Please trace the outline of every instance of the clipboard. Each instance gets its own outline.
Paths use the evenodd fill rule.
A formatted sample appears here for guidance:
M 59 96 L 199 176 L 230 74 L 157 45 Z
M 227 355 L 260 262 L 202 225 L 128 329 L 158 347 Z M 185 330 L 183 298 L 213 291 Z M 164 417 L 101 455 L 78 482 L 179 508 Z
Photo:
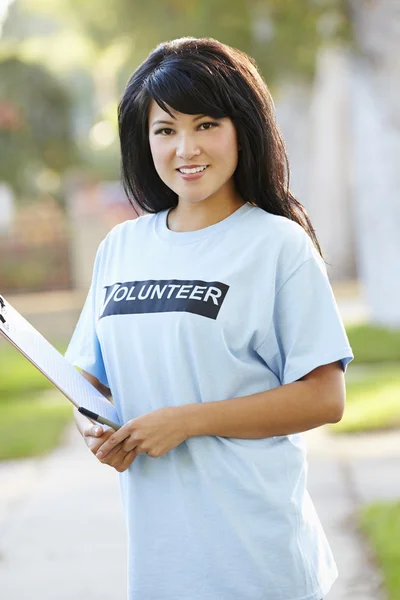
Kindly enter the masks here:
M 82 407 L 120 425 L 121 423 L 115 406 L 81 375 L 75 367 L 43 336 L 17 311 L 0 294 L 0 333 L 27 359 L 77 408 Z

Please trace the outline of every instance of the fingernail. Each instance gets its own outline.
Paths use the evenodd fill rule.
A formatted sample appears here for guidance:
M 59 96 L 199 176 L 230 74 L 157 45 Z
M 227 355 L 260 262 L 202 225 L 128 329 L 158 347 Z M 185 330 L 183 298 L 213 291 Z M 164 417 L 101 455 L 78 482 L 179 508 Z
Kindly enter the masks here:
M 101 458 L 103 457 L 103 452 L 100 451 L 96 453 L 96 457 Z
M 99 434 L 101 431 L 102 430 L 98 427 L 95 427 L 93 431 L 95 435 Z

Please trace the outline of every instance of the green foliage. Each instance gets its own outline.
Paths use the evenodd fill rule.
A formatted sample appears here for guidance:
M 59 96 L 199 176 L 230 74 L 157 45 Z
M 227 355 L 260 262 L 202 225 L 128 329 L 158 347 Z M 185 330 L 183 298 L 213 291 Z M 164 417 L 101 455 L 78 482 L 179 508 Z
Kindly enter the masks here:
M 253 9 L 256 24 L 253 45 L 253 53 L 267 82 L 271 85 L 283 78 L 294 77 L 311 80 L 314 74 L 316 54 L 322 42 L 329 43 L 339 41 L 348 42 L 350 38 L 350 23 L 346 10 L 346 3 L 341 0 L 325 0 L 321 1 L 299 0 L 253 0 L 250 4 Z
M 144 3 L 137 0 L 104 0 L 100 3 L 95 0 L 58 0 L 57 5 L 43 1 L 40 12 L 43 18 L 46 13 L 54 19 L 59 15 L 60 23 L 76 24 L 77 29 L 94 41 L 101 53 L 118 39 L 124 39 L 130 46 L 122 76 L 123 81 L 159 42 L 185 36 L 212 37 L 243 50 L 255 57 L 267 82 L 271 85 L 282 77 L 291 76 L 309 77 L 313 73 L 316 52 L 321 41 L 341 40 L 348 41 L 352 35 L 346 0 L 218 0 L 148 0 Z M 30 0 L 36 12 L 41 4 L 41 0 Z
M 137 0 L 105 0 L 100 4 L 94 0 L 69 0 L 69 7 L 79 18 L 87 34 L 95 40 L 100 47 L 110 43 L 117 36 L 130 36 L 132 41 L 132 50 L 143 59 L 154 46 L 160 42 L 182 36 L 201 36 L 214 37 L 228 43 L 248 44 L 250 37 L 250 18 L 249 3 L 244 0 L 221 0 L 217 2 L 210 0 L 148 0 L 144 3 Z
M 359 518 L 360 524 L 372 547 L 379 566 L 383 574 L 384 578 L 385 589 L 388 595 L 388 600 L 398 600 L 400 587 L 400 546 L 399 542 L 400 536 L 400 501 L 393 503 L 375 503 L 365 507 L 359 511 Z
M 122 31 L 134 33 L 135 45 L 130 60 L 131 72 L 144 59 L 152 48 L 161 41 L 183 36 L 212 37 L 243 50 L 255 58 L 268 84 L 272 86 L 281 79 L 292 76 L 310 79 L 314 72 L 316 54 L 321 41 L 347 41 L 350 37 L 350 24 L 346 11 L 346 4 L 341 0 L 329 0 L 322 2 L 306 0 L 238 0 L 234 1 L 222 0 L 217 3 L 212 0 L 193 0 L 189 3 L 178 0 L 170 0 L 162 3 L 158 0 L 150 0 L 139 8 L 136 3 L 128 0 L 120 0 L 114 5 L 117 15 L 117 20 L 123 19 Z
M 43 66 L 25 63 L 17 57 L 7 57 L 0 61 L 0 179 L 10 184 L 18 194 L 34 191 L 36 175 L 45 167 L 60 174 L 77 160 L 77 151 L 73 141 L 70 116 L 71 100 L 61 85 Z

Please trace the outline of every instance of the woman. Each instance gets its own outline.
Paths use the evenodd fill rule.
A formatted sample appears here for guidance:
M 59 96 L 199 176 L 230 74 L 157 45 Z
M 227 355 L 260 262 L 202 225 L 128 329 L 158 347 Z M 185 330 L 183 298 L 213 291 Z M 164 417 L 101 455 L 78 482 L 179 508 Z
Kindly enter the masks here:
M 284 145 L 275 122 L 272 100 L 254 62 L 245 54 L 211 39 L 184 38 L 159 45 L 131 77 L 118 108 L 123 180 L 128 197 L 148 214 L 116 226 L 99 245 L 91 288 L 66 356 L 83 370 L 83 374 L 101 391 L 111 393 L 124 425 L 118 432 L 91 425 L 82 415 L 76 415 L 78 427 L 92 453 L 121 473 L 121 488 L 129 535 L 129 598 L 144 600 L 320 600 L 329 590 L 337 576 L 336 565 L 306 487 L 307 472 L 306 449 L 301 432 L 342 419 L 345 401 L 344 373 L 353 356 L 336 304 L 314 231 L 303 207 L 289 193 Z

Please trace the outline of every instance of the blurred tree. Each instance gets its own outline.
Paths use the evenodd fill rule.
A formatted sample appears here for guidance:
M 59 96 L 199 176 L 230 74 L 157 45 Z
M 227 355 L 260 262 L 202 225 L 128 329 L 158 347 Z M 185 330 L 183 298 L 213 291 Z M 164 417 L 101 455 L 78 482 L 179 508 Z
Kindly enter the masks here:
M 146 57 L 151 49 L 161 41 L 182 36 L 211 37 L 242 49 L 255 57 L 267 81 L 271 84 L 283 77 L 294 75 L 309 78 L 313 76 L 316 52 L 322 40 L 328 36 L 332 39 L 349 40 L 351 30 L 346 0 L 218 0 L 148 0 L 144 3 L 132 0 L 103 0 L 101 8 L 95 0 L 69 0 L 68 6 L 79 15 L 80 21 L 88 35 L 101 47 L 111 43 L 115 36 L 123 36 L 130 40 L 131 51 L 127 57 L 131 70 Z
M 42 63 L 70 91 L 73 107 L 72 115 L 75 139 L 80 151 L 83 166 L 107 178 L 118 178 L 119 151 L 116 118 L 116 104 L 130 74 L 159 42 L 182 36 L 211 37 L 240 48 L 255 57 L 270 88 L 282 78 L 295 75 L 303 79 L 312 77 L 315 57 L 321 38 L 325 39 L 327 28 L 333 36 L 346 36 L 347 26 L 344 0 L 218 0 L 148 0 L 144 3 L 137 0 L 55 0 L 16 0 L 11 6 L 3 30 L 2 46 L 15 52 L 22 61 Z M 21 88 L 13 105 L 21 112 L 20 101 L 29 96 Z
M 287 75 L 309 76 L 313 74 L 316 51 L 322 39 L 326 39 L 328 33 L 331 38 L 349 39 L 351 29 L 346 0 L 218 0 L 148 0 L 144 3 L 136 0 L 80 0 L 15 0 L 4 28 L 4 35 L 16 35 L 22 40 L 39 34 L 43 48 L 51 41 L 55 23 L 58 37 L 67 30 L 90 39 L 94 44 L 92 58 L 123 39 L 125 62 L 125 69 L 134 69 L 160 41 L 183 36 L 208 36 L 240 48 L 251 54 L 256 58 L 267 81 L 271 83 Z M 76 57 L 72 49 L 72 61 Z M 25 26 L 21 26 L 21 19 L 25 22 Z
M 368 303 L 372 322 L 378 325 L 400 330 L 400 270 L 399 266 L 400 244 L 400 202 L 399 198 L 400 176 L 400 68 L 399 3 L 394 0 L 382 0 L 378 2 L 362 2 L 350 0 L 358 52 L 353 53 L 350 74 L 350 86 L 352 97 L 350 132 L 352 144 L 352 164 L 353 210 L 359 264 L 364 296 Z
M 252 47 L 250 52 L 256 59 L 268 83 L 273 86 L 282 79 L 294 78 L 311 81 L 314 75 L 316 56 L 321 43 L 342 41 L 348 44 L 352 39 L 351 22 L 348 15 L 347 0 L 251 0 L 252 22 Z
M 70 128 L 70 100 L 66 92 L 55 78 L 41 65 L 27 64 L 16 58 L 11 57 L 0 61 L 0 156 L 0 180 L 7 182 L 14 190 L 18 197 L 41 187 L 37 185 L 37 178 L 44 171 L 49 176 L 52 172 L 55 177 L 73 164 L 77 155 Z

